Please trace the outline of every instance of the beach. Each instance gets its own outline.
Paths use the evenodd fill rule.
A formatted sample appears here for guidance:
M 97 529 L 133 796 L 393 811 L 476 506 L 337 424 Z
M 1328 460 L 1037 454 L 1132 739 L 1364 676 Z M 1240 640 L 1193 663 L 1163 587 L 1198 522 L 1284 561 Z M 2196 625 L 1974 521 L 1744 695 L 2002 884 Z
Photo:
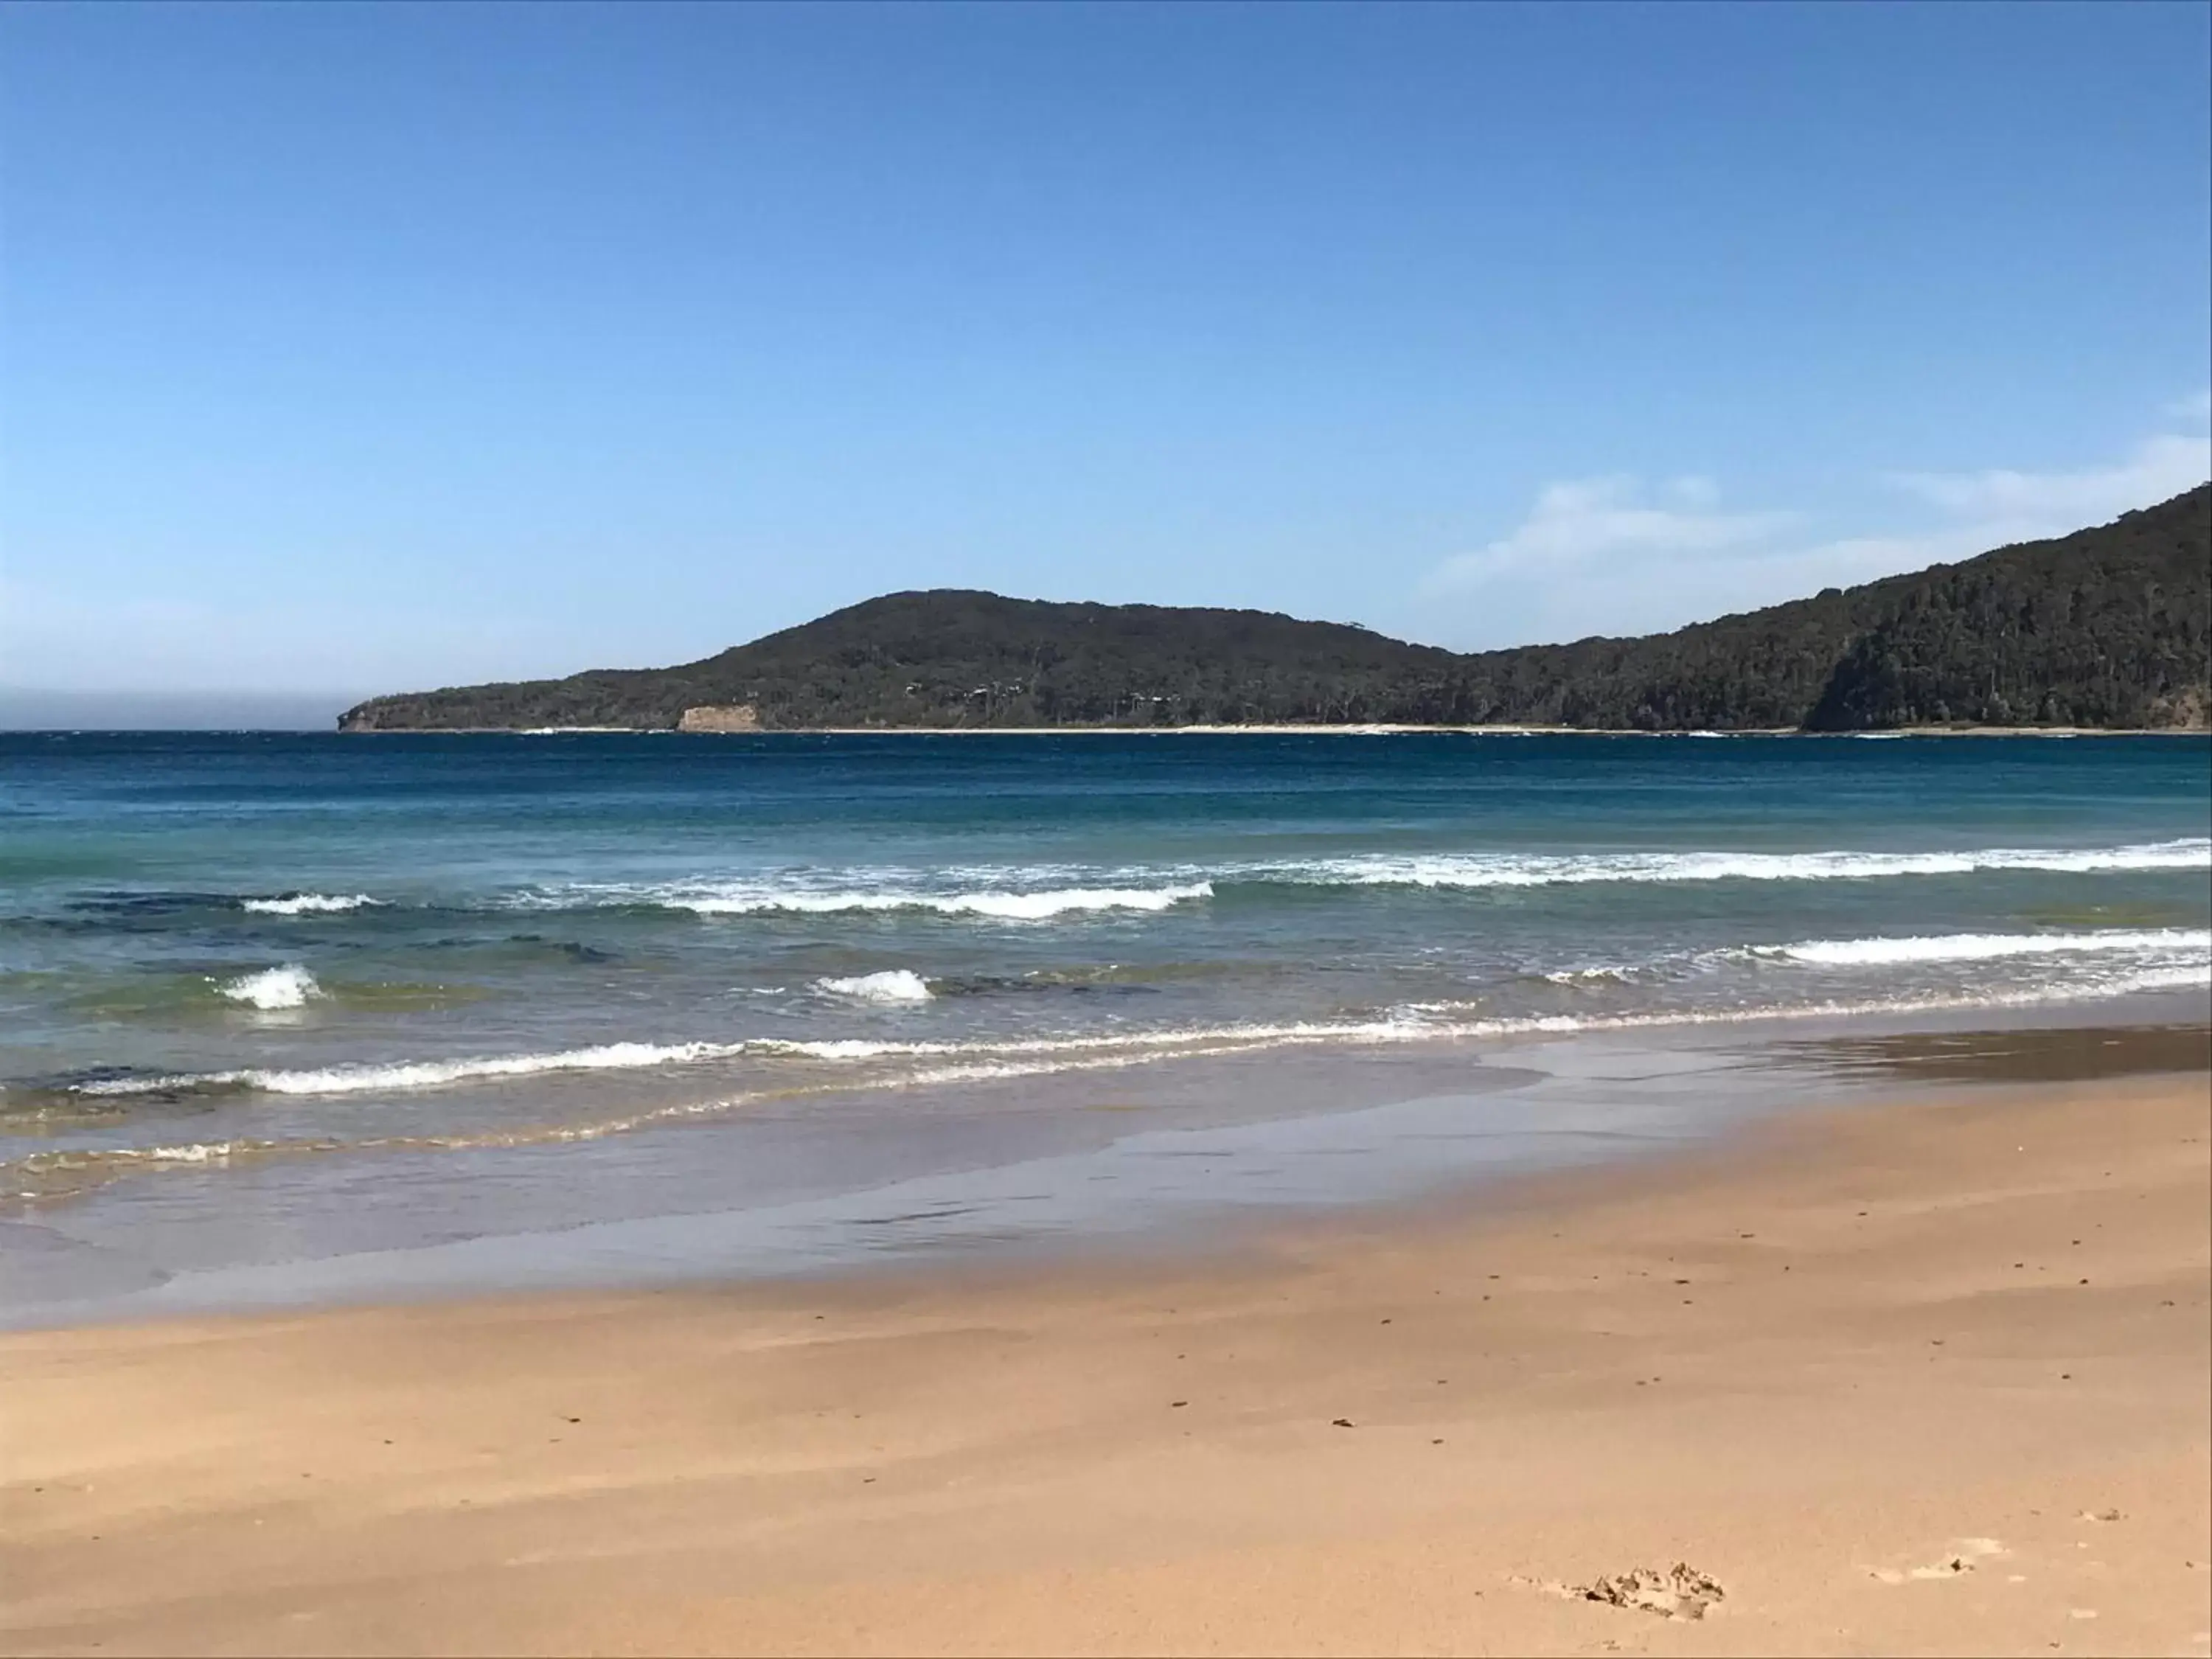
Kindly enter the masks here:
M 0 1338 L 8 1393 L 5 1646 L 13 1652 L 2203 1652 L 2212 1624 L 2207 1081 L 2197 1068 L 2044 1082 L 1915 1083 L 1891 1103 L 1790 1115 L 1653 1162 L 1522 1177 L 1486 1194 L 1273 1221 L 1203 1251 L 1137 1251 L 653 1292 L 518 1297 L 18 1332 Z
M 2093 744 L 1405 736 L 1360 744 L 1300 735 L 721 738 L 54 733 L 4 738 L 16 812 L 0 928 L 0 1649 L 27 1652 L 2205 1652 L 2212 860 L 2202 741 L 2123 737 Z
M 2212 1655 L 2212 7 L 1637 6 L 0 5 L 7 454 L 0 558 L 0 1655 Z

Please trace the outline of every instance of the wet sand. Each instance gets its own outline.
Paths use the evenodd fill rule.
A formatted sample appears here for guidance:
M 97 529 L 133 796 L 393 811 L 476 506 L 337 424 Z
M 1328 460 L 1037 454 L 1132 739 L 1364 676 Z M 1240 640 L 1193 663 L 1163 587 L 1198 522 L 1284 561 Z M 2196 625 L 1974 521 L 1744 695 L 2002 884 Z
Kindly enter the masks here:
M 2212 1029 L 2198 1023 L 2135 1025 L 2044 1026 L 1913 1031 L 1770 1042 L 1755 1053 L 1766 1064 L 1814 1070 L 1840 1081 L 1861 1078 L 1975 1083 L 2081 1083 L 2147 1074 L 2212 1071 Z
M 2195 1073 L 1930 1091 L 1917 1100 L 1768 1122 L 1723 1145 L 1632 1168 L 1531 1178 L 1451 1201 L 1296 1223 L 1228 1253 L 898 1274 L 696 1292 L 532 1298 L 24 1333 L 1 1337 L 0 1645 L 11 1651 L 380 1652 L 2205 1652 L 2212 1627 L 2212 1101 Z

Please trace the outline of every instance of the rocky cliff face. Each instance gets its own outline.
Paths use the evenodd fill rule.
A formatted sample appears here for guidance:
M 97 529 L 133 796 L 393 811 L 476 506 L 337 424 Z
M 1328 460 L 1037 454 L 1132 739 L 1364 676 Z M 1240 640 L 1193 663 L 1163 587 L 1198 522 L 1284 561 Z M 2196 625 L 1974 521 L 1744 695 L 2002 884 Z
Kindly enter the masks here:
M 698 705 L 686 708 L 678 719 L 677 730 L 687 732 L 720 733 L 758 732 L 762 727 L 757 709 L 750 704 L 730 705 Z

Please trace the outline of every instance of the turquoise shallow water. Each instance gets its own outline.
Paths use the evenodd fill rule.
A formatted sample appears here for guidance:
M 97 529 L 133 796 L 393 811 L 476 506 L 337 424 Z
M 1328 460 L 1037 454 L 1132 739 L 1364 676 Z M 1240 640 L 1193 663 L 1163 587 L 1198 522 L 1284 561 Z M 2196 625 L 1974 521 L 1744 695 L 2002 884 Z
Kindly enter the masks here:
M 1033 1139 L 1057 1079 L 1086 1079 L 1085 1111 L 1114 1077 L 1173 1060 L 1347 1057 L 1479 1051 L 1540 1035 L 1697 1031 L 1759 1022 L 2029 1009 L 2203 988 L 2212 976 L 2212 750 L 2203 738 L 1919 740 L 1399 736 L 381 737 L 159 733 L 0 735 L 0 1201 L 42 1226 L 168 1227 L 190 1255 L 191 1212 L 346 1232 L 348 1211 L 413 1190 L 410 1226 L 486 1205 L 542 1223 L 652 1211 L 674 1177 L 641 1151 L 674 1129 L 807 1124 L 806 1153 L 778 1188 L 758 1148 L 691 1135 L 685 1159 L 747 1158 L 749 1203 L 958 1158 L 978 1166 Z M 686 1202 L 711 1202 L 715 1180 L 696 1176 Z
M 2201 982 L 2211 950 L 2207 745 L 2202 739 L 1856 741 L 1360 737 L 385 738 L 161 734 L 0 738 L 0 1012 L 11 1170 L 38 1152 L 116 1152 L 250 1140 L 576 1133 L 736 1091 L 1103 1062 L 1148 1052 L 1723 1018 L 1805 1008 L 2013 1003 Z

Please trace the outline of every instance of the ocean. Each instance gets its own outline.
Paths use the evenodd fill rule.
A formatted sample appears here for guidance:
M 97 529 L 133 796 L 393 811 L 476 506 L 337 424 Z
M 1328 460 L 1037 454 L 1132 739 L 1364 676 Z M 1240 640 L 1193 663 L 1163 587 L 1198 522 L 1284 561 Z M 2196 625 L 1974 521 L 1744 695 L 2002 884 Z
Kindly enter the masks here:
M 2166 1004 L 2197 1018 L 2212 975 L 2212 750 L 2202 737 L 1899 739 L 1413 734 L 337 735 L 0 733 L 0 1234 L 14 1273 L 0 1307 L 275 1295 L 315 1263 L 360 1287 L 412 1282 L 400 1258 L 444 1249 L 459 1281 L 509 1279 L 579 1228 L 630 1227 L 613 1255 L 637 1273 L 728 1270 L 772 1212 L 787 1220 L 778 1258 L 816 1261 L 900 1238 L 1022 1234 L 1003 1206 L 965 1202 L 1014 1169 L 1056 1159 L 1054 1226 L 1084 1225 L 1073 1184 L 1111 1187 L 1115 1224 L 1148 1211 L 1130 1194 L 1205 1188 L 1132 1170 L 1149 1137 L 1270 1132 L 1267 1191 L 1372 1195 L 1354 1159 L 1285 1160 L 1316 1121 L 1429 1101 L 1540 1139 L 1554 1121 L 1587 1135 L 1663 1097 L 1674 1127 L 1693 1126 L 1710 1087 L 1527 1091 L 1580 1037 L 1646 1055 L 1784 1032 Z M 866 1231 L 884 1191 L 927 1183 L 922 1229 Z

